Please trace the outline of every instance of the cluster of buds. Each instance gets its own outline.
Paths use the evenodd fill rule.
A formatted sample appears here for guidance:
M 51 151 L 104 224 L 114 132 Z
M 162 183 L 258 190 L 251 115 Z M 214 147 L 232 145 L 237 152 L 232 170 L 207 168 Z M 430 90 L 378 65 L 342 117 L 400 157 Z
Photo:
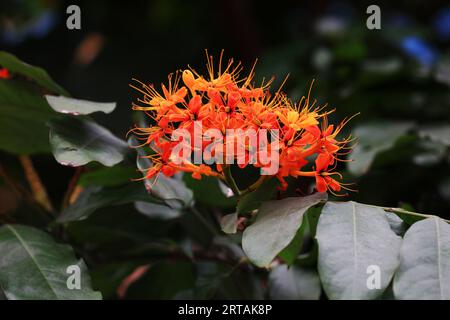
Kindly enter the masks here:
M 274 94 L 270 93 L 269 88 L 272 80 L 255 87 L 253 68 L 248 76 L 240 78 L 241 68 L 240 64 L 235 65 L 232 60 L 222 69 L 222 60 L 215 71 L 212 57 L 208 57 L 208 76 L 204 77 L 191 68 L 169 76 L 168 86 L 163 84 L 160 92 L 153 86 L 137 81 L 138 85 L 131 85 L 143 95 L 133 106 L 134 110 L 144 111 L 152 120 L 153 125 L 146 127 L 135 127 L 131 131 L 143 142 L 141 146 L 148 145 L 154 152 L 146 157 L 151 159 L 153 165 L 144 171 L 144 179 L 156 179 L 158 175 L 172 176 L 178 172 L 190 173 L 194 179 L 201 179 L 203 175 L 218 177 L 230 185 L 230 180 L 227 171 L 234 162 L 241 168 L 251 165 L 261 169 L 261 178 L 257 184 L 266 179 L 276 177 L 279 181 L 281 191 L 287 188 L 286 177 L 309 177 L 315 179 L 317 192 L 329 191 L 336 193 L 346 188 L 342 182 L 342 175 L 336 171 L 337 163 L 348 148 L 349 138 L 337 141 L 337 136 L 347 121 L 336 126 L 328 124 L 327 117 L 330 112 L 322 112 L 324 107 L 316 106 L 316 100 L 310 101 L 310 92 L 297 103 L 292 102 L 280 89 Z M 196 157 L 200 153 L 204 157 Z M 266 160 L 270 153 L 270 161 Z

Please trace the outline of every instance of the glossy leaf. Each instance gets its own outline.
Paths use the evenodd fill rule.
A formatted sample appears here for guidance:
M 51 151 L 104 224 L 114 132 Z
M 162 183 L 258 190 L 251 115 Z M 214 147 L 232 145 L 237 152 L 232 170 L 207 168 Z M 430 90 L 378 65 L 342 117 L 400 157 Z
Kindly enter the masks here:
M 324 207 L 320 216 L 316 236 L 319 247 L 318 268 L 323 287 L 329 299 L 373 299 L 381 295 L 389 283 L 399 263 L 399 256 L 401 240 L 391 229 L 384 211 L 380 208 L 365 205 L 353 202 L 346 202 L 342 203 L 328 202 Z M 377 268 L 380 275 L 379 288 L 367 286 L 372 268 Z
M 76 115 L 87 115 L 96 112 L 110 113 L 117 107 L 115 102 L 108 103 L 96 102 L 59 96 L 46 95 L 45 97 L 48 103 L 53 110 L 60 113 Z
M 397 299 L 404 299 L 413 300 L 417 299 L 450 300 L 450 225 L 438 217 L 431 217 L 413 224 L 408 230 L 404 236 L 400 257 L 400 265 L 394 279 L 394 294 Z
M 92 161 L 96 161 L 106 166 L 113 166 L 123 160 L 125 154 L 128 150 L 127 144 L 122 140 L 113 135 L 110 131 L 90 120 L 73 117 L 67 117 L 50 121 L 48 124 L 50 128 L 50 141 L 55 159 L 62 165 L 75 166 L 82 166 Z
M 47 234 L 31 227 L 19 225 L 6 225 L 0 228 L 0 286 L 8 299 L 20 300 L 37 299 L 101 299 L 101 294 L 92 290 L 90 286 L 90 278 L 84 262 L 76 259 L 72 249 L 65 245 L 58 244 Z M 80 268 L 81 284 L 81 289 L 69 289 L 67 285 L 68 279 L 71 273 L 67 273 L 68 266 L 76 266 Z
M 326 199 L 326 194 L 322 193 L 318 193 L 304 197 L 287 198 L 282 200 L 267 201 L 262 204 L 257 214 L 257 218 L 253 224 L 246 228 L 243 234 L 242 244 L 244 251 L 250 260 L 256 265 L 260 267 L 267 267 L 280 252 L 291 243 L 301 225 L 304 213 L 310 208 L 321 201 Z
M 75 202 L 64 210 L 58 218 L 58 222 L 63 223 L 85 219 L 92 213 L 101 208 L 120 205 L 130 203 L 134 203 L 135 201 L 152 202 L 158 202 L 158 200 L 151 197 L 141 183 L 133 182 L 126 185 L 115 187 L 89 187 L 83 191 Z

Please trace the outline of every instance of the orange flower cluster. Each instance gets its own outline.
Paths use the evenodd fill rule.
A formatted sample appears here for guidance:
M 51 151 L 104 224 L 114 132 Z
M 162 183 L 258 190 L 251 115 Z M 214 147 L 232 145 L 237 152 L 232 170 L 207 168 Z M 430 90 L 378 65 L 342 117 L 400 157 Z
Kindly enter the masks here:
M 181 163 L 174 161 L 173 150 L 178 141 L 172 141 L 171 134 L 177 129 L 182 128 L 187 130 L 194 136 L 195 121 L 202 121 L 202 136 L 208 129 L 215 128 L 225 134 L 227 129 L 278 130 L 277 148 L 271 148 L 271 152 L 278 152 L 278 171 L 273 175 L 280 181 L 281 189 L 287 189 L 286 177 L 310 177 L 315 179 L 317 191 L 322 192 L 329 190 L 334 193 L 346 188 L 341 181 L 342 175 L 335 171 L 337 162 L 350 139 L 340 141 L 335 138 L 347 121 L 335 127 L 327 124 L 327 116 L 330 112 L 322 113 L 323 107 L 315 107 L 316 101 L 310 102 L 310 93 L 299 102 L 294 104 L 280 89 L 273 95 L 268 91 L 272 80 L 257 87 L 252 83 L 254 76 L 253 69 L 247 77 L 239 78 L 242 67 L 231 60 L 222 71 L 220 60 L 217 70 L 214 70 L 213 59 L 209 56 L 207 65 L 208 77 L 204 77 L 191 68 L 169 77 L 168 86 L 162 84 L 162 94 L 152 86 L 138 82 L 139 86 L 131 85 L 144 96 L 132 105 L 134 110 L 143 110 L 156 123 L 149 127 L 136 127 L 131 130 L 136 136 L 153 149 L 154 153 L 148 156 L 154 165 L 145 171 L 145 178 L 150 179 L 157 177 L 161 173 L 169 177 L 180 171 L 190 173 L 194 179 L 201 179 L 202 175 L 215 176 L 227 182 L 227 176 L 223 173 L 230 164 L 195 164 L 187 159 Z M 212 142 L 205 138 L 200 147 L 202 152 Z M 250 164 L 250 154 L 245 154 L 245 163 L 238 165 L 243 168 Z M 234 143 L 235 139 L 227 137 L 223 142 L 223 150 L 227 149 L 224 144 Z M 246 145 L 241 150 L 245 153 L 250 153 L 250 147 Z M 265 166 L 256 158 L 255 167 Z M 225 152 L 219 156 L 226 157 Z

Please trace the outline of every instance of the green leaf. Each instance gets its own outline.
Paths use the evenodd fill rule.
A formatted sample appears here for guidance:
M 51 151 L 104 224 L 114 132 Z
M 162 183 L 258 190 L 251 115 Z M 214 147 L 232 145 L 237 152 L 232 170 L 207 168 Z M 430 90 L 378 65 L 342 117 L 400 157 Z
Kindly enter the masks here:
M 73 117 L 67 117 L 59 119 L 51 120 L 48 124 L 50 128 L 50 141 L 55 159 L 62 165 L 75 166 L 81 166 L 93 161 L 99 162 L 106 166 L 113 166 L 123 160 L 125 154 L 128 150 L 127 144 L 122 140 L 113 135 L 110 131 L 90 120 Z
M 87 115 L 96 112 L 102 112 L 107 114 L 112 112 L 116 107 L 116 102 L 107 103 L 95 102 L 90 101 L 71 98 L 60 96 L 44 95 L 48 103 L 53 110 L 60 113 L 76 115 Z
M 86 219 L 70 222 L 66 229 L 72 243 L 77 244 L 77 247 L 85 248 L 92 252 L 97 253 L 109 261 L 114 259 L 123 261 L 125 256 L 141 257 L 155 254 L 159 256 L 162 254 L 173 254 L 174 244 L 162 243 L 162 239 L 166 238 L 168 231 L 174 225 L 164 221 L 152 220 L 137 212 L 130 203 L 130 205 L 110 206 L 98 209 Z
M 291 265 L 299 258 L 299 254 L 303 248 L 304 244 L 304 240 L 310 238 L 314 239 L 315 237 L 318 220 L 322 209 L 319 205 L 308 209 L 303 218 L 303 221 L 294 238 L 288 246 L 280 252 L 279 256 L 287 265 Z
M 393 213 L 389 212 L 385 212 L 386 216 L 386 217 L 391 228 L 398 236 L 403 236 L 407 229 L 407 224 L 397 215 Z
M 164 220 L 170 220 L 178 218 L 183 214 L 183 210 L 179 209 L 175 209 L 163 204 L 154 203 L 147 201 L 148 202 L 138 201 L 135 204 L 136 210 L 148 217 L 153 219 Z
M 307 268 L 303 268 L 296 266 L 289 267 L 286 265 L 279 265 L 270 272 L 269 279 L 269 290 L 270 298 L 276 300 L 319 300 L 321 292 L 320 280 L 317 272 L 313 269 Z
M 256 276 L 250 272 L 242 272 L 239 268 L 221 263 L 207 261 L 204 261 L 196 263 L 196 269 L 197 277 L 194 290 L 190 296 L 196 299 L 263 299 L 261 292 L 261 285 Z M 180 296 L 177 298 L 186 298 L 186 295 Z
M 101 291 L 104 298 L 105 299 L 115 298 L 116 296 L 117 290 L 124 279 L 128 276 L 133 273 L 134 270 L 142 264 L 142 262 L 136 261 L 122 261 L 118 262 L 109 262 L 98 266 L 91 270 L 91 274 L 92 282 L 93 287 Z
M 435 125 L 431 126 L 425 127 L 420 128 L 418 132 L 419 134 L 422 138 L 427 138 L 434 142 L 437 142 L 443 144 L 447 146 L 450 146 L 450 126 L 448 125 Z
M 12 73 L 16 73 L 21 75 L 34 81 L 39 85 L 47 89 L 52 92 L 67 96 L 69 94 L 63 88 L 53 81 L 46 71 L 38 67 L 33 66 L 26 63 L 20 60 L 12 54 L 2 51 L 0 51 L 0 66 L 8 69 Z
M 252 192 L 248 194 L 243 196 L 239 201 L 237 207 L 237 213 L 241 215 L 244 214 L 249 213 L 259 207 L 263 201 L 270 199 L 272 195 L 276 190 L 276 188 L 279 184 L 278 180 L 274 178 L 265 181 L 259 188 Z
M 158 202 L 158 200 L 151 197 L 141 183 L 136 182 L 117 187 L 89 187 L 82 192 L 75 203 L 66 208 L 57 219 L 58 222 L 63 223 L 85 219 L 92 213 L 101 208 L 120 205 L 130 203 L 137 201 L 152 202 Z
M 278 256 L 288 265 L 292 265 L 295 260 L 298 256 L 302 248 L 306 229 L 307 229 L 307 222 L 306 213 L 303 217 L 302 223 L 295 236 L 289 245 L 280 252 Z
M 450 225 L 438 217 L 432 217 L 413 224 L 408 230 L 404 236 L 400 257 L 400 265 L 395 275 L 393 288 L 395 297 L 398 299 L 417 300 L 415 299 L 450 300 Z
M 354 148 L 350 157 L 355 160 L 348 163 L 348 168 L 351 173 L 358 176 L 367 173 L 377 154 L 384 151 L 391 149 L 399 138 L 405 134 L 413 127 L 413 123 L 407 122 L 384 122 L 378 123 L 367 124 L 357 127 L 354 131 L 352 135 L 358 139 L 358 143 Z
M 401 220 L 408 225 L 411 225 L 417 222 L 434 216 L 426 214 L 425 214 L 409 211 L 402 208 L 396 208 L 380 207 L 388 213 L 391 212 L 401 218 Z M 444 220 L 448 223 L 450 223 L 450 220 Z M 405 229 L 408 226 L 404 226 Z M 390 223 L 391 225 L 391 221 L 389 221 Z
M 93 186 L 105 186 L 109 187 L 122 185 L 128 183 L 132 179 L 139 178 L 136 167 L 132 167 L 117 165 L 112 167 L 103 167 L 97 170 L 82 173 L 78 182 L 78 184 L 84 187 Z
M 229 234 L 234 234 L 237 232 L 238 218 L 238 214 L 236 213 L 232 213 L 223 216 L 220 221 L 221 228 L 224 233 Z
M 29 85 L 13 80 L 0 80 L 0 149 L 15 154 L 32 154 L 46 152 L 50 152 L 50 148 L 48 140 L 48 128 L 44 125 L 49 120 L 58 116 L 51 109 L 43 98 L 33 90 Z
M 236 197 L 232 196 L 228 196 L 224 193 L 223 189 L 228 187 L 222 185 L 224 184 L 220 180 L 215 177 L 210 177 L 206 176 L 199 180 L 193 179 L 188 173 L 183 176 L 184 183 L 185 182 L 187 187 L 193 191 L 196 202 L 212 207 L 231 208 L 236 208 Z M 206 193 L 209 196 L 205 196 Z
M 8 299 L 22 300 L 35 299 L 101 299 L 101 294 L 92 290 L 90 286 L 90 278 L 86 266 L 82 260 L 77 261 L 70 246 L 58 244 L 47 234 L 31 227 L 19 225 L 6 225 L 0 228 L 0 286 Z M 66 272 L 68 267 L 73 265 L 79 266 L 81 273 L 81 289 L 68 289 L 67 284 L 68 279 L 71 274 Z
M 261 205 L 256 219 L 254 223 L 244 230 L 242 242 L 243 250 L 251 261 L 256 265 L 260 267 L 267 267 L 280 252 L 291 243 L 301 225 L 304 213 L 311 207 L 323 200 L 328 196 L 324 193 L 317 193 L 312 195 L 304 197 L 287 198 L 282 200 L 277 200 L 265 202 Z
M 324 207 L 320 216 L 316 236 L 319 247 L 318 268 L 323 287 L 329 299 L 373 299 L 381 295 L 389 283 L 399 263 L 399 255 L 401 240 L 391 229 L 384 211 L 380 208 L 349 202 L 340 203 L 328 202 Z M 378 266 L 380 273 L 380 289 L 369 289 L 368 282 L 370 274 L 370 266 Z

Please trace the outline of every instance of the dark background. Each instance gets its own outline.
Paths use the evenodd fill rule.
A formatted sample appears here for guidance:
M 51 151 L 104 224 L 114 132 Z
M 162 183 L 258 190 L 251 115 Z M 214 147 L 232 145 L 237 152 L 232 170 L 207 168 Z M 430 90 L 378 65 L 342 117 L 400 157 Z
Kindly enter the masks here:
M 387 2 L 351 1 L 205 1 L 158 0 L 151 1 L 78 1 L 82 16 L 82 30 L 67 30 L 65 9 L 72 1 L 32 1 L 2 0 L 0 13 L 2 30 L 0 47 L 25 61 L 42 67 L 75 97 L 99 101 L 118 101 L 118 108 L 110 115 L 95 115 L 96 119 L 122 138 L 133 123 L 131 107 L 135 94 L 128 85 L 133 77 L 155 85 L 166 80 L 167 74 L 190 65 L 202 71 L 205 61 L 205 49 L 216 56 L 225 48 L 225 56 L 241 60 L 248 69 L 258 57 L 257 73 L 259 77 L 275 75 L 278 83 L 289 73 L 286 90 L 295 99 L 304 94 L 313 78 L 317 80 L 313 94 L 322 103 L 327 102 L 337 110 L 333 121 L 361 112 L 347 127 L 369 122 L 384 123 L 407 120 L 422 124 L 449 123 L 450 108 L 448 63 L 450 34 L 450 8 L 446 1 L 393 1 Z M 346 176 L 355 183 L 359 192 L 350 194 L 349 198 L 368 203 L 390 206 L 404 205 L 410 209 L 450 217 L 450 179 L 448 147 L 440 158 L 423 164 L 413 158 L 427 151 L 412 137 L 376 159 L 371 171 L 361 177 Z M 52 196 L 60 197 L 73 170 L 56 165 L 48 156 L 35 156 L 36 165 L 44 177 Z M 382 15 L 382 30 L 366 29 L 366 9 L 369 4 L 379 4 Z M 448 70 L 440 79 L 435 75 L 441 70 Z

